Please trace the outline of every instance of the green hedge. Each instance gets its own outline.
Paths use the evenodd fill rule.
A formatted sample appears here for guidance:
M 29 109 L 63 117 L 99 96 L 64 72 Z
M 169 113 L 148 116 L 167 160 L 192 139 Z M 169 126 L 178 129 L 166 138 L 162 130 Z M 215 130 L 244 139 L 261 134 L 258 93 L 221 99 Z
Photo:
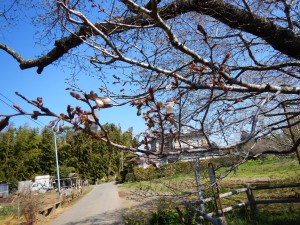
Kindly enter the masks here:
M 140 167 L 136 167 L 132 170 L 134 170 L 134 174 L 136 181 L 145 181 L 155 179 L 159 177 L 157 171 L 156 172 L 156 168 L 153 167 L 149 167 L 145 169 Z
M 151 166 L 145 169 L 139 167 L 135 167 L 134 170 L 134 176 L 136 181 L 146 181 L 159 178 L 166 177 L 170 177 L 176 174 L 190 174 L 194 172 L 194 166 L 192 161 L 189 161 L 185 162 L 179 162 L 168 164 L 160 165 L 159 169 Z M 207 170 L 207 166 L 209 162 L 212 162 L 215 168 L 220 167 L 225 167 L 233 165 L 238 159 L 237 157 L 223 157 L 221 158 L 207 159 L 199 161 L 200 170 L 202 171 L 206 171 Z M 131 180 L 133 179 L 131 176 Z
M 161 165 L 159 168 L 152 167 L 152 166 L 145 169 L 140 167 L 135 167 L 134 170 L 134 176 L 136 181 L 146 181 L 159 178 L 165 177 L 169 177 L 179 173 L 188 174 L 193 172 L 193 166 L 192 162 L 177 162 L 177 163 Z
M 193 172 L 193 162 L 176 162 L 178 163 L 168 164 L 162 165 L 157 169 L 158 171 L 161 175 L 161 177 L 166 177 L 181 173 L 182 174 L 189 174 Z

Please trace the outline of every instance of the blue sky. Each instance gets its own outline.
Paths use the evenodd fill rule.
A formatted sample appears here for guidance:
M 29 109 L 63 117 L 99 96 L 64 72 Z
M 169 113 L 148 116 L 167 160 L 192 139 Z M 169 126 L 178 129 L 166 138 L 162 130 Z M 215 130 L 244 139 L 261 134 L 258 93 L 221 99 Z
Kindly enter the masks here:
M 4 101 L 12 106 L 12 102 L 18 105 L 24 110 L 28 112 L 35 109 L 13 93 L 17 91 L 30 99 L 36 99 L 36 97 L 43 97 L 44 106 L 49 108 L 56 113 L 66 112 L 66 108 L 68 104 L 74 106 L 78 105 L 78 101 L 76 101 L 69 95 L 69 91 L 64 90 L 69 86 L 65 83 L 65 79 L 69 77 L 70 71 L 66 70 L 63 72 L 60 67 L 52 66 L 45 68 L 42 74 L 36 74 L 36 68 L 25 70 L 21 70 L 17 62 L 8 54 L 1 50 L 0 51 L 1 85 L 0 90 L 0 113 L 15 113 L 15 111 L 1 101 Z M 34 44 L 34 30 L 29 24 L 20 24 L 11 29 L 0 34 L 0 42 L 4 43 L 18 52 L 26 59 L 33 58 L 37 55 L 41 54 L 44 49 L 39 46 Z M 106 122 L 114 123 L 121 126 L 123 131 L 127 130 L 131 126 L 135 134 L 144 130 L 145 128 L 144 122 L 141 117 L 136 117 L 136 109 L 128 106 L 120 108 L 112 108 L 101 110 L 100 115 L 100 120 L 105 123 Z M 82 73 L 80 73 L 79 87 L 86 91 L 92 90 L 96 91 L 100 85 L 97 79 L 86 76 Z M 25 116 L 21 116 L 10 120 L 17 126 L 28 124 L 32 127 L 40 127 Z M 46 124 L 52 119 L 40 118 L 39 120 Z

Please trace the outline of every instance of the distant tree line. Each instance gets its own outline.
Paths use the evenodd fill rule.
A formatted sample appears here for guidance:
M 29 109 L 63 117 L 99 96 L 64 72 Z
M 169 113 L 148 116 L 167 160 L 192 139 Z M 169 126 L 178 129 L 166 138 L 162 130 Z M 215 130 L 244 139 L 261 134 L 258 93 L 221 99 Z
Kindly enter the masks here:
M 38 128 L 31 128 L 25 125 L 15 128 L 14 125 L 11 125 L 0 133 L 0 182 L 13 184 L 12 186 L 16 185 L 18 181 L 33 179 L 37 175 L 47 174 L 56 177 L 56 170 L 54 144 L 54 135 L 52 131 L 46 127 L 40 131 Z M 113 175 L 119 175 L 121 171 L 125 169 L 127 164 L 123 162 L 127 157 L 136 158 L 129 153 L 117 151 L 114 147 L 98 141 L 83 133 L 74 134 L 73 129 L 65 129 L 64 131 L 57 134 L 57 144 L 60 173 L 60 177 L 66 177 L 69 173 L 74 172 L 79 173 L 82 177 L 94 182 L 99 179 Z M 121 127 L 111 124 L 105 124 L 106 128 L 109 132 L 110 139 L 115 142 L 123 145 L 132 146 L 136 145 L 136 140 L 132 135 L 132 128 L 123 133 Z M 131 162 L 134 164 L 136 160 Z

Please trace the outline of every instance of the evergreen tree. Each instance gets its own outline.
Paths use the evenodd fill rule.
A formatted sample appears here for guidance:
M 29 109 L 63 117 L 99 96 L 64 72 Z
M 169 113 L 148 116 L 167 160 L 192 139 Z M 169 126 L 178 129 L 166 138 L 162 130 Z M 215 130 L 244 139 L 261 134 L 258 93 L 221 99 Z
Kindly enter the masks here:
M 14 144 L 15 138 L 14 140 L 15 133 L 15 129 L 13 124 L 6 129 L 6 131 L 2 132 L 0 138 L 0 158 L 1 166 L 2 176 L 1 180 L 9 182 L 15 179 L 15 177 L 14 170 L 15 172 L 14 166 L 15 162 L 14 157 Z
M 55 175 L 55 161 L 54 142 L 54 137 L 52 131 L 51 132 L 48 128 L 44 128 L 42 131 L 41 136 L 41 141 L 40 145 L 41 153 L 41 169 L 43 174 Z
M 41 134 L 37 128 L 31 128 L 25 125 L 15 129 L 13 125 L 9 125 L 4 131 L 0 132 L 0 181 L 11 183 L 17 183 L 17 181 L 33 179 L 35 176 L 45 174 L 56 175 L 56 169 L 54 146 L 54 137 L 52 132 L 47 128 L 42 129 Z M 110 176 L 118 175 L 123 168 L 128 173 L 135 164 L 133 159 L 138 156 L 131 154 L 118 152 L 116 148 L 94 139 L 83 133 L 74 134 L 72 129 L 68 129 L 57 135 L 58 158 L 60 169 L 60 174 L 62 178 L 67 177 L 69 173 L 74 172 L 78 173 L 84 178 L 86 178 L 94 182 L 98 179 Z M 129 146 L 135 145 L 136 140 L 132 138 L 132 128 L 123 133 L 120 126 L 113 124 L 106 124 L 105 126 L 109 136 L 112 141 Z M 126 159 L 130 159 L 127 164 Z

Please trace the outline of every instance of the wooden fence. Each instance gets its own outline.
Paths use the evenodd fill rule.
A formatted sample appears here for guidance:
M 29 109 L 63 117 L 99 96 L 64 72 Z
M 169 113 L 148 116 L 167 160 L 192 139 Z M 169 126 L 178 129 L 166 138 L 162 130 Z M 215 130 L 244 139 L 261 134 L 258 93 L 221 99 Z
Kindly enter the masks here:
M 271 199 L 256 199 L 254 195 L 254 190 L 261 190 L 291 188 L 300 187 L 300 183 L 293 184 L 279 185 L 274 185 L 252 186 L 248 185 L 244 188 L 239 189 L 235 190 L 225 193 L 219 195 L 219 199 L 220 199 L 242 193 L 246 193 L 248 201 L 239 203 L 222 209 L 215 212 L 206 213 L 196 208 L 195 206 L 189 205 L 189 207 L 197 213 L 201 217 L 211 222 L 215 225 L 227 225 L 226 220 L 224 216 L 223 216 L 225 212 L 233 211 L 231 210 L 235 209 L 250 206 L 250 208 L 254 213 L 256 210 L 256 205 L 261 204 L 287 203 L 300 203 L 300 197 L 291 198 Z M 199 202 L 201 204 L 216 200 L 213 198 L 206 198 Z M 215 218 L 212 216 L 218 216 L 221 215 L 220 217 Z
M 55 203 L 42 208 L 42 209 L 39 210 L 38 214 L 38 218 L 41 219 L 42 219 L 54 213 L 54 211 L 60 207 L 61 207 L 61 201 L 59 201 Z

